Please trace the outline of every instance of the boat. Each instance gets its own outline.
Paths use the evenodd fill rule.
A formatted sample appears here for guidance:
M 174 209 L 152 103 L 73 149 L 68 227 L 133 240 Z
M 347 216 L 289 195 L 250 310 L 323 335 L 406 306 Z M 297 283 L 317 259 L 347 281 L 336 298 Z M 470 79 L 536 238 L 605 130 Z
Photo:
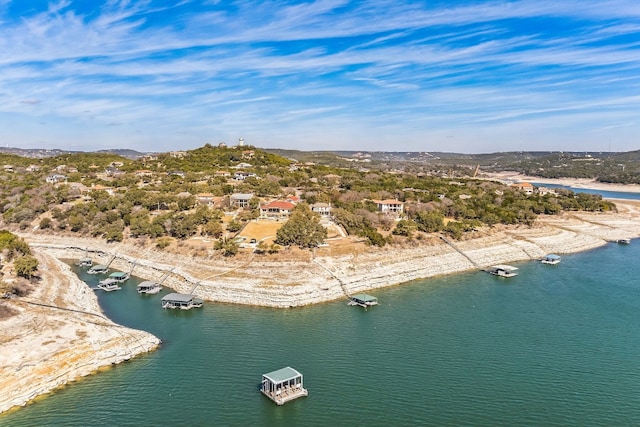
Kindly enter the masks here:
M 541 259 L 542 264 L 547 264 L 554 265 L 560 263 L 561 259 L 562 258 L 558 255 L 554 254 L 549 254 L 547 255 Z
M 376 297 L 366 294 L 357 294 L 349 297 L 348 305 L 357 306 L 366 308 L 370 306 L 378 305 L 378 301 Z
M 140 294 L 155 294 L 159 293 L 162 289 L 162 285 L 160 283 L 152 281 L 144 281 L 137 285 L 137 292 Z
M 517 276 L 518 273 L 514 272 L 519 268 L 508 265 L 495 265 L 486 270 L 486 271 L 493 275 L 506 278 L 511 277 Z
M 187 310 L 193 308 L 202 307 L 203 303 L 203 300 L 194 296 L 190 294 L 171 293 L 164 296 L 161 301 L 161 305 L 163 309 L 175 309 L 177 308 Z
M 118 283 L 118 282 L 113 279 L 107 278 L 108 279 L 101 280 L 99 283 L 98 288 L 108 292 L 119 290 L 121 289 L 121 288 Z
M 93 263 L 91 258 L 86 257 L 84 258 L 80 258 L 77 265 L 81 267 L 92 267 Z
M 92 266 L 87 272 L 89 274 L 106 274 L 108 271 L 108 266 L 106 265 L 94 265 L 96 266 Z
M 620 238 L 622 239 L 618 239 L 615 241 L 619 244 L 629 244 L 631 243 L 631 239 L 627 238 Z

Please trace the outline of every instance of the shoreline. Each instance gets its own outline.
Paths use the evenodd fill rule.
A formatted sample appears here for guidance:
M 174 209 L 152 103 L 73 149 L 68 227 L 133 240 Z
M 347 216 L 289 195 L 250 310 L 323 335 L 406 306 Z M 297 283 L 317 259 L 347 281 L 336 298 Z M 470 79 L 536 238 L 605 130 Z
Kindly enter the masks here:
M 417 246 L 373 248 L 369 246 L 364 252 L 332 256 L 330 248 L 319 249 L 311 259 L 290 259 L 286 253 L 272 259 L 246 255 L 242 259 L 233 260 L 217 258 L 207 259 L 162 252 L 149 248 L 141 251 L 139 247 L 126 244 L 108 244 L 90 239 L 35 235 L 22 235 L 30 244 L 60 259 L 80 258 L 88 249 L 95 262 L 105 263 L 116 254 L 113 266 L 127 272 L 135 261 L 134 274 L 147 280 L 158 280 L 165 272 L 172 271 L 164 285 L 182 293 L 191 293 L 207 301 L 280 308 L 292 308 L 331 301 L 346 297 L 345 293 L 353 294 L 383 287 L 394 286 L 407 282 L 489 267 L 493 265 L 539 259 L 549 253 L 568 254 L 592 249 L 618 239 L 640 237 L 640 202 L 621 200 L 617 202 L 620 212 L 598 213 L 574 212 L 556 216 L 540 216 L 533 227 L 495 227 L 476 237 L 449 245 L 437 238 Z
M 2 336 L 3 351 L 0 357 L 0 413 L 28 402 L 79 378 L 158 347 L 160 340 L 152 335 L 120 326 L 103 316 L 93 291 L 59 260 L 79 258 L 88 250 L 95 262 L 105 262 L 115 253 L 114 267 L 126 271 L 135 262 L 134 275 L 157 281 L 165 271 L 173 271 L 164 284 L 178 292 L 191 292 L 207 301 L 279 308 L 294 308 L 346 298 L 345 291 L 352 294 L 428 278 L 459 273 L 495 265 L 539 259 L 548 253 L 569 254 L 597 248 L 617 239 L 640 237 L 640 201 L 616 201 L 619 212 L 596 213 L 572 212 L 557 216 L 540 216 L 533 227 L 496 227 L 468 240 L 451 242 L 452 246 L 436 238 L 416 247 L 367 248 L 365 252 L 332 256 L 330 248 L 319 249 L 311 260 L 289 259 L 286 255 L 269 259 L 252 256 L 244 260 L 202 259 L 141 248 L 130 244 L 108 244 L 98 240 L 49 235 L 20 234 L 34 249 L 43 267 L 43 286 L 27 298 L 12 300 L 11 306 L 22 311 L 19 315 L 0 321 L 6 336 Z M 59 308 L 41 307 L 28 302 L 43 302 Z M 53 322 L 57 327 L 42 327 Z M 38 351 L 33 355 L 34 342 Z
M 9 306 L 19 312 L 15 316 L 0 320 L 0 341 L 2 348 L 0 355 L 0 414 L 20 406 L 24 406 L 38 397 L 49 393 L 83 377 L 131 359 L 140 354 L 152 351 L 160 345 L 160 340 L 151 334 L 119 325 L 107 318 L 100 309 L 95 293 L 71 271 L 68 265 L 38 250 L 33 251 L 40 262 L 42 278 L 30 296 L 9 300 Z
M 517 172 L 503 172 L 501 173 L 484 173 L 483 175 L 486 179 L 522 182 L 559 185 L 579 189 L 587 189 L 604 191 L 640 194 L 640 185 L 636 184 L 624 184 L 604 183 L 588 178 L 546 178 L 524 175 Z

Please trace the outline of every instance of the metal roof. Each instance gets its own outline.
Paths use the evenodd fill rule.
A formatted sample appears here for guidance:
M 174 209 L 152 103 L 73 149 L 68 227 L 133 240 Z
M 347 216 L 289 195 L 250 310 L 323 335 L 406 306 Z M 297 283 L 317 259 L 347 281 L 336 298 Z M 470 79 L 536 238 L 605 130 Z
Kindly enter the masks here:
M 286 367 L 275 371 L 267 373 L 268 374 L 263 374 L 263 377 L 268 379 L 274 383 L 279 383 L 287 381 L 293 379 L 297 377 L 302 377 L 302 374 L 296 370 L 290 367 Z
M 127 276 L 127 273 L 123 272 L 113 272 L 115 273 L 111 273 L 109 277 L 116 278 L 122 278 Z
M 166 295 L 162 298 L 162 302 L 170 301 L 177 302 L 183 302 L 185 303 L 190 301 L 193 299 L 193 295 L 189 294 L 173 293 L 171 293 Z
M 377 298 L 373 296 L 366 294 L 355 294 L 357 295 L 352 295 L 352 298 L 355 299 L 365 302 L 368 302 L 377 301 Z
M 157 285 L 159 283 L 152 281 L 143 281 L 137 285 L 138 288 L 143 287 L 148 287 Z
M 518 270 L 518 268 L 513 266 L 507 265 L 496 265 L 490 268 L 497 270 L 513 271 Z

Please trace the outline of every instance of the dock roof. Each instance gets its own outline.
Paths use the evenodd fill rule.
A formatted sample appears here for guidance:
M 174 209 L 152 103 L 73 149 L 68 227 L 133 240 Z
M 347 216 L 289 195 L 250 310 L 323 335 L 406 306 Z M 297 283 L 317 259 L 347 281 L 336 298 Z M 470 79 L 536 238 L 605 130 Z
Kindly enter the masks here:
M 112 272 L 109 277 L 116 278 L 122 278 L 127 276 L 127 273 L 123 272 Z
M 518 270 L 518 268 L 513 266 L 507 265 L 494 265 L 496 266 L 492 266 L 491 269 L 496 270 L 513 271 Z
M 148 287 L 157 285 L 159 283 L 152 281 L 143 281 L 137 285 L 138 288 L 143 287 Z
M 285 367 L 275 371 L 264 374 L 262 375 L 269 380 L 274 383 L 279 383 L 287 381 L 293 379 L 297 377 L 302 377 L 302 374 L 293 368 L 289 367 Z
M 351 298 L 356 299 L 365 302 L 370 302 L 377 301 L 377 298 L 373 296 L 366 294 L 356 294 L 351 296 L 353 297 Z
M 193 299 L 193 295 L 189 294 L 174 293 L 170 293 L 161 298 L 163 302 L 169 301 L 180 302 L 182 302 L 187 303 Z
M 555 254 L 549 254 L 544 257 L 546 259 L 561 259 L 561 257 L 559 255 Z

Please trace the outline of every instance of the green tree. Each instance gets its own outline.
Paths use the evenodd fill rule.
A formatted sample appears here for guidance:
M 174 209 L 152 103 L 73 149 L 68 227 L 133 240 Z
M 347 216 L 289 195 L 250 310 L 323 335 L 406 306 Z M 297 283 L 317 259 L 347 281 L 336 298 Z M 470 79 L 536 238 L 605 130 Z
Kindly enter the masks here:
M 14 261 L 14 268 L 16 273 L 19 277 L 23 277 L 29 279 L 34 276 L 38 269 L 38 261 L 35 257 L 31 256 L 21 256 Z
M 320 223 L 320 216 L 312 211 L 307 203 L 300 203 L 294 209 L 289 220 L 276 232 L 276 243 L 282 245 L 296 245 L 302 248 L 306 248 L 317 247 L 327 236 L 327 231 Z
M 411 220 L 400 220 L 396 225 L 391 234 L 404 236 L 411 237 L 416 230 L 417 230 L 417 226 L 415 222 Z

